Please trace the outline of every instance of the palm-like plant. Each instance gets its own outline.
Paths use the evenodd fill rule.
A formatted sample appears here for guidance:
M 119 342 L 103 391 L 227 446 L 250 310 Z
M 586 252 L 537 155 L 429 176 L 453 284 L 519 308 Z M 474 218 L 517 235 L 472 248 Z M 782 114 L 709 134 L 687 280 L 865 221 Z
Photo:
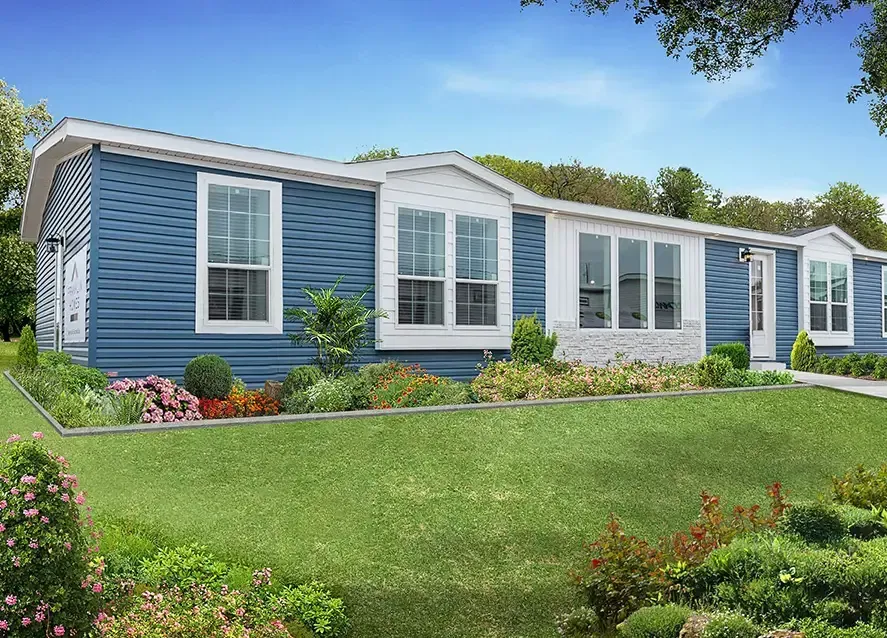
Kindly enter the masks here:
M 362 302 L 373 286 L 367 286 L 360 294 L 343 297 L 336 294 L 337 288 L 344 277 L 339 277 L 332 287 L 323 289 L 304 288 L 303 292 L 311 307 L 286 309 L 284 314 L 287 321 L 299 321 L 302 325 L 299 331 L 288 335 L 295 345 L 312 344 L 317 352 L 315 361 L 326 375 L 339 376 L 350 363 L 358 359 L 360 349 L 373 344 L 375 340 L 368 336 L 370 320 L 389 316 L 383 309 L 367 309 Z

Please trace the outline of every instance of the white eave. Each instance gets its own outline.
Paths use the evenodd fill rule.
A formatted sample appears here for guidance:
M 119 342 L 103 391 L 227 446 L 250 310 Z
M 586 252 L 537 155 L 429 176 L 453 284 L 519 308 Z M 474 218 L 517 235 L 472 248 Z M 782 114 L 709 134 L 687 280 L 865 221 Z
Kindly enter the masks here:
M 37 239 L 55 168 L 58 162 L 75 151 L 98 143 L 104 148 L 117 148 L 187 161 L 208 162 L 243 170 L 269 171 L 282 176 L 313 178 L 372 188 L 385 182 L 388 174 L 444 166 L 457 168 L 509 195 L 515 211 L 522 212 L 574 216 L 695 234 L 716 239 L 792 249 L 801 248 L 825 235 L 832 235 L 848 246 L 853 254 L 859 258 L 887 261 L 887 252 L 867 249 L 837 226 L 830 226 L 795 236 L 703 223 L 648 213 L 637 212 L 544 197 L 456 151 L 451 151 L 364 162 L 342 162 L 153 131 L 71 118 L 65 118 L 33 148 L 31 173 L 26 194 L 21 230 L 23 239 L 33 242 Z

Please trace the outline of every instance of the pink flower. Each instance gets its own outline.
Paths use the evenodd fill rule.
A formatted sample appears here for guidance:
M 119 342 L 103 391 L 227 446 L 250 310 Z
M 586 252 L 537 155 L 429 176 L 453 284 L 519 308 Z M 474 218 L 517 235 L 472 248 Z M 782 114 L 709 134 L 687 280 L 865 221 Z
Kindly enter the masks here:
M 39 548 L 39 544 L 37 541 L 33 540 L 29 543 L 29 547 L 32 549 L 37 549 Z
M 14 606 L 17 602 L 17 597 L 13 595 L 7 595 L 5 599 L 5 601 L 6 605 L 10 606 Z
M 64 626 L 60 625 L 56 625 L 53 629 L 53 634 L 58 637 L 64 636 L 65 632 L 65 630 Z
M 22 617 L 22 625 L 27 627 L 27 626 L 31 624 L 32 620 L 28 617 L 24 617 L 23 619 Z
M 16 434 L 13 434 L 8 438 L 6 442 L 8 443 L 12 443 L 17 442 L 21 440 L 20 436 Z
M 41 440 L 45 437 L 43 433 L 39 431 L 36 431 L 32 433 L 32 437 L 37 440 Z
M 8 628 L 8 622 L 5 620 L 0 620 L 0 629 L 5 630 L 9 629 Z
M 11 538 L 8 538 L 6 542 L 7 546 L 10 547 L 10 548 L 15 546 L 15 539 Z
M 13 565 L 17 568 L 21 566 L 20 561 L 20 559 L 16 556 L 14 556 L 12 560 Z
M 30 508 L 32 509 L 26 509 L 23 513 L 25 517 L 29 518 L 37 516 L 39 514 L 39 510 L 35 508 Z
M 66 503 L 70 501 L 70 497 L 69 494 L 65 493 L 64 492 L 61 496 L 61 500 Z
M 66 550 L 70 551 L 72 548 L 72 547 L 71 543 L 66 541 L 63 544 Z
M 26 475 L 21 478 L 21 482 L 27 484 L 35 484 L 37 481 L 36 477 L 31 475 Z
M 40 522 L 44 524 L 48 524 L 49 522 L 49 521 L 48 517 L 44 516 L 41 516 L 40 518 Z
M 0 533 L 4 532 L 6 529 L 5 525 L 1 523 L 0 524 Z
M 7 506 L 7 501 L 3 500 L 1 501 L 0 502 L 0 510 L 5 509 Z
M 39 611 L 35 614 L 34 618 L 36 622 L 43 622 L 45 619 L 45 615 L 43 611 Z
M 47 491 L 51 493 L 57 493 L 59 489 L 58 485 L 53 484 L 49 484 L 51 485 L 47 486 Z
M 95 582 L 92 587 L 92 591 L 95 593 L 101 593 L 103 589 L 103 585 L 99 582 Z
M 79 505 L 82 505 L 85 501 L 85 496 L 82 491 L 81 493 L 80 491 L 75 498 L 75 503 Z
M 31 501 L 35 500 L 36 496 L 33 492 L 26 492 L 24 496 L 24 500 L 27 501 Z
M 9 492 L 13 495 L 17 495 L 21 492 L 16 487 L 12 487 Z

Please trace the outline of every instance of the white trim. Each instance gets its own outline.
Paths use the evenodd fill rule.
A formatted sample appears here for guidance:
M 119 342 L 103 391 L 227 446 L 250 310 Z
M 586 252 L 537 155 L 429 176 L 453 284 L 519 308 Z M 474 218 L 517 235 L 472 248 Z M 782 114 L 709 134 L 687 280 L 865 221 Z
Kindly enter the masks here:
M 282 242 L 282 186 L 280 182 L 259 180 L 199 172 L 197 176 L 197 248 L 195 304 L 195 332 L 199 334 L 283 334 L 283 297 L 282 274 L 283 257 Z M 270 191 L 270 241 L 271 265 L 269 271 L 269 309 L 267 322 L 232 321 L 210 321 L 206 315 L 208 295 L 207 225 L 208 187 L 210 183 L 219 185 L 234 186 Z M 240 265 L 230 265 L 231 269 L 239 269 Z M 246 264 L 241 269 L 251 269 Z
M 887 310 L 887 300 L 884 299 L 887 297 L 887 285 L 885 285 L 885 277 L 887 277 L 887 265 L 882 265 L 881 268 L 881 304 L 880 302 L 882 325 L 882 338 L 887 338 L 887 322 L 885 322 L 885 310 Z
M 776 352 L 776 251 L 767 249 L 752 249 L 752 261 L 748 263 L 749 325 L 749 352 L 752 359 L 759 360 L 775 360 Z M 766 353 L 761 356 L 754 356 L 753 351 L 752 309 L 751 298 L 751 280 L 752 274 L 751 265 L 755 260 L 755 256 L 761 257 L 762 268 L 763 302 L 764 306 L 762 310 L 764 317 L 766 337 Z
M 854 346 L 855 318 L 853 290 L 853 281 L 854 275 L 852 258 L 847 259 L 830 254 L 818 252 L 806 251 L 803 260 L 803 271 L 799 279 L 803 280 L 804 288 L 802 293 L 804 320 L 804 328 L 815 344 L 825 346 Z M 810 295 L 810 268 L 811 262 L 826 263 L 827 300 L 823 302 L 811 302 Z M 847 302 L 832 302 L 832 268 L 833 264 L 845 265 L 846 273 Z M 827 331 L 811 330 L 811 317 L 810 308 L 811 304 L 825 305 L 826 309 Z M 834 304 L 846 306 L 847 310 L 847 331 L 833 331 L 832 326 L 832 308 Z
M 301 182 L 334 187 L 377 192 L 378 186 L 374 184 L 351 182 L 346 184 L 339 180 L 329 179 L 278 170 L 273 170 L 258 168 L 248 168 L 216 161 L 183 157 L 172 157 L 167 154 L 133 149 L 105 144 L 101 144 L 100 150 L 107 153 L 171 162 L 215 170 L 239 173 L 282 180 Z

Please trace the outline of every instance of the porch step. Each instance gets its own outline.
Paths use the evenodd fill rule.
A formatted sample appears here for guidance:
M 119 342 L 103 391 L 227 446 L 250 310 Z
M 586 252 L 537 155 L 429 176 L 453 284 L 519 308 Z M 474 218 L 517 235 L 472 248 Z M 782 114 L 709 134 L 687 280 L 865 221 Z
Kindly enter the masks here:
M 780 362 L 772 361 L 757 360 L 757 361 L 750 361 L 750 369 L 757 370 L 779 371 L 783 371 L 786 369 L 786 365 Z

